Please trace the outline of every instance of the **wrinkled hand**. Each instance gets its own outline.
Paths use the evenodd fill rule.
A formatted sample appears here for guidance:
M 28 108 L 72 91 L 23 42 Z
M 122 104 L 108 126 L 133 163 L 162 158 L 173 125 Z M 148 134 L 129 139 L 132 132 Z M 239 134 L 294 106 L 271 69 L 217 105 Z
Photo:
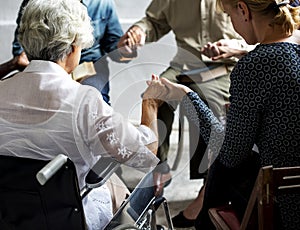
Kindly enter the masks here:
M 23 71 L 28 65 L 29 64 L 29 60 L 28 60 L 27 56 L 24 51 L 18 56 L 15 56 L 13 59 L 13 63 L 15 67 L 15 69 L 20 70 L 18 71 Z
M 210 43 L 210 42 L 203 46 L 202 50 L 201 48 L 201 53 L 210 58 L 213 60 L 226 59 L 233 57 L 240 58 L 247 53 L 247 51 L 233 48 L 231 47 L 229 42 L 226 42 L 225 40 L 221 40 L 213 43 Z
M 160 78 L 156 75 L 152 75 L 152 81 L 147 81 L 148 87 L 145 92 L 143 96 L 143 98 L 155 98 L 160 100 L 163 101 L 181 100 L 183 96 L 187 93 L 192 91 L 191 89 L 185 86 L 180 84 L 174 83 L 164 78 L 158 79 Z
M 163 105 L 163 98 L 164 98 L 161 94 L 165 88 L 164 85 L 162 85 L 161 81 L 160 81 L 158 76 L 154 74 L 152 74 L 152 80 L 146 82 L 148 86 L 148 87 L 143 94 L 143 100 L 152 99 L 150 100 L 155 100 L 159 107 L 162 103 Z
M 125 56 L 126 57 L 135 57 L 136 55 L 137 49 L 139 46 L 143 46 L 145 43 L 146 35 L 142 29 L 138 26 L 132 26 L 120 39 L 117 46 L 121 54 Z

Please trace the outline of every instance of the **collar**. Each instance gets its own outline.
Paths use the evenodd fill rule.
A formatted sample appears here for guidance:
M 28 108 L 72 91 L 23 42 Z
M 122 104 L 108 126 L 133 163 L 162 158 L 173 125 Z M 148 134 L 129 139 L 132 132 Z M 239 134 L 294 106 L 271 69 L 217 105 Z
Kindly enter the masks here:
M 69 76 L 69 74 L 59 65 L 55 63 L 50 61 L 38 60 L 32 60 L 29 64 L 24 70 L 24 72 L 37 72 L 48 73 L 52 73 L 59 74 L 63 76 Z

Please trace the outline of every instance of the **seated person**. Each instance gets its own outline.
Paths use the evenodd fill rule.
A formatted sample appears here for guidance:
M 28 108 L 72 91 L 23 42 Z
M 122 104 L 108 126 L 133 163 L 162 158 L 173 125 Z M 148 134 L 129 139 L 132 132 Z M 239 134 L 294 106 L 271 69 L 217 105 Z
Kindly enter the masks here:
M 146 10 L 145 16 L 133 24 L 122 37 L 118 45 L 119 47 L 125 47 L 129 54 L 137 54 L 136 48 L 150 42 L 156 42 L 167 35 L 171 31 L 174 35 L 177 51 L 169 66 L 159 75 L 174 82 L 187 85 L 191 88 L 207 103 L 218 118 L 223 121 L 225 116 L 226 111 L 225 107 L 229 99 L 229 75 L 238 58 L 253 48 L 248 46 L 234 30 L 227 15 L 216 11 L 216 0 L 191 1 L 187 5 L 186 1 L 178 0 L 165 1 L 157 0 L 151 0 Z M 158 109 L 158 118 L 161 124 L 158 126 L 160 143 L 157 156 L 161 159 L 159 167 L 155 170 L 154 175 L 155 186 L 157 194 L 163 193 L 163 188 L 171 182 L 171 174 L 168 160 L 168 156 L 172 155 L 174 151 L 170 148 L 170 139 L 174 118 L 174 112 L 178 105 L 173 101 L 167 101 Z M 196 129 L 189 125 L 189 153 L 190 157 L 189 166 L 190 179 L 199 179 L 203 178 L 205 182 L 207 167 L 207 158 L 206 145 Z M 193 226 L 196 218 L 201 209 L 204 186 L 199 191 L 197 198 L 193 201 L 177 215 L 172 218 L 174 227 L 180 228 Z M 198 69 L 206 69 L 207 67 L 215 70 L 213 74 L 194 74 L 193 81 L 180 73 L 188 71 L 194 72 Z
M 33 158 L 43 160 L 50 160 L 60 153 L 66 154 L 74 163 L 77 171 L 80 189 L 84 184 L 84 179 L 91 167 L 103 156 L 110 156 L 122 163 L 146 172 L 155 167 L 159 160 L 155 155 L 157 147 L 156 126 L 156 116 L 159 101 L 148 98 L 142 101 L 141 125 L 137 128 L 122 119 L 103 99 L 99 91 L 90 86 L 82 85 L 71 78 L 70 74 L 79 62 L 81 50 L 87 48 L 93 44 L 93 29 L 85 7 L 77 0 L 31 0 L 24 9 L 19 31 L 19 40 L 26 53 L 30 63 L 23 71 L 0 83 L 0 154 L 4 155 Z M 110 192 L 105 185 L 91 191 L 83 201 L 88 229 L 101 229 L 108 223 L 112 216 L 112 208 Z
M 82 51 L 80 59 L 80 66 L 73 71 L 72 76 L 83 84 L 93 86 L 99 90 L 107 103 L 110 103 L 109 90 L 110 90 L 109 79 L 109 72 L 107 56 L 109 56 L 111 60 L 118 62 L 124 62 L 121 52 L 112 52 L 117 49 L 117 44 L 123 33 L 116 11 L 115 5 L 113 0 L 81 0 L 80 2 L 87 8 L 88 14 L 91 19 L 94 30 L 93 34 L 94 38 L 94 42 L 92 46 Z M 9 73 L 16 70 L 21 71 L 29 64 L 28 60 L 24 51 L 18 40 L 18 29 L 22 14 L 22 10 L 27 4 L 29 0 L 23 0 L 21 4 L 16 22 L 17 23 L 17 27 L 15 31 L 13 45 L 12 53 L 14 57 L 8 61 L 0 65 L 0 80 Z M 92 65 L 97 62 L 97 65 Z
M 238 1 L 220 0 L 219 4 L 231 18 L 234 27 L 250 45 L 259 43 L 254 50 L 250 52 L 240 59 L 231 74 L 230 99 L 230 105 L 226 125 L 226 130 L 199 96 L 188 87 L 170 82 L 166 79 L 156 80 L 148 83 L 153 97 L 163 100 L 180 100 L 190 122 L 197 126 L 212 153 L 211 164 L 209 169 L 202 209 L 196 220 L 195 229 L 215 229 L 208 216 L 208 209 L 231 202 L 238 214 L 239 218 L 242 218 L 257 175 L 258 169 L 263 166 L 286 167 L 299 165 L 300 159 L 300 102 L 299 98 L 300 86 L 300 42 L 299 19 L 300 7 L 292 7 L 285 1 L 278 4 L 274 1 L 264 0 L 259 2 L 251 0 Z M 275 217 L 278 222 L 279 229 L 298 229 L 300 196 L 295 194 L 289 196 L 276 198 L 279 209 L 279 215 Z M 259 153 L 253 153 L 252 148 L 256 143 Z

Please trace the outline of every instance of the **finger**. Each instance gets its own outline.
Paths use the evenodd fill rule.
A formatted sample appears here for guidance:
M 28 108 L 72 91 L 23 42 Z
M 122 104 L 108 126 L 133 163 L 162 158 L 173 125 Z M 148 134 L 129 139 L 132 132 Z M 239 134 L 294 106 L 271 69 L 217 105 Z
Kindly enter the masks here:
M 212 56 L 216 56 L 220 55 L 220 52 L 217 46 L 212 46 L 211 48 Z
M 155 81 L 159 80 L 159 76 L 155 74 L 152 74 L 152 80 L 157 80 Z
M 166 78 L 163 77 L 160 79 L 163 84 L 168 85 L 172 84 L 172 82 Z
M 130 32 L 130 35 L 132 40 L 134 44 L 135 45 L 140 43 L 140 37 L 136 31 L 131 29 L 129 32 Z
M 217 46 L 224 46 L 225 44 L 223 42 L 219 41 L 215 43 Z
M 125 45 L 119 48 L 122 53 L 125 52 L 123 53 L 132 54 L 133 53 L 132 49 L 127 45 Z
M 207 48 L 209 48 L 213 45 L 211 44 L 213 43 L 209 42 L 206 44 Z
M 161 78 L 160 80 L 162 84 L 163 85 L 168 89 L 169 89 L 175 86 L 175 83 L 174 83 L 169 80 L 165 78 Z
M 131 29 L 133 32 L 136 38 L 137 44 L 138 45 L 143 45 L 145 43 L 145 39 L 146 35 L 144 31 L 139 27 L 137 26 L 132 27 Z
M 129 30 L 127 33 L 127 44 L 131 49 L 133 47 L 135 43 L 131 33 Z
M 201 50 L 201 53 L 204 55 L 208 56 L 208 52 L 207 47 L 203 47 Z
M 232 56 L 228 54 L 222 54 L 217 56 L 216 56 L 211 59 L 214 60 L 218 60 L 228 58 Z

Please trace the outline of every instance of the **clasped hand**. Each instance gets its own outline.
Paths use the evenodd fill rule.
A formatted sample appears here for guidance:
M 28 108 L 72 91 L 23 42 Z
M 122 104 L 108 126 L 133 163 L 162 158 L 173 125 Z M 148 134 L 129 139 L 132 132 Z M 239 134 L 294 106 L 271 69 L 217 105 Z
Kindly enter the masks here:
M 248 52 L 245 50 L 244 50 L 233 48 L 234 44 L 231 44 L 230 41 L 226 41 L 225 39 L 222 39 L 218 41 L 213 43 L 210 42 L 203 46 L 202 50 L 201 48 L 201 53 L 206 56 L 210 58 L 215 61 L 218 60 L 222 59 L 226 59 L 234 57 L 236 58 L 240 58 Z
M 180 101 L 185 94 L 192 91 L 191 89 L 185 86 L 180 84 L 174 83 L 165 78 L 160 78 L 156 75 L 152 74 L 152 80 L 147 81 L 148 86 L 146 90 L 143 95 L 143 99 L 157 99 L 163 102 L 166 101 L 173 101 L 175 100 Z
M 120 39 L 117 46 L 122 55 L 127 56 L 136 56 L 136 50 L 139 46 L 143 46 L 145 43 L 146 35 L 144 31 L 138 26 L 132 26 L 132 27 L 128 29 L 128 30 Z

